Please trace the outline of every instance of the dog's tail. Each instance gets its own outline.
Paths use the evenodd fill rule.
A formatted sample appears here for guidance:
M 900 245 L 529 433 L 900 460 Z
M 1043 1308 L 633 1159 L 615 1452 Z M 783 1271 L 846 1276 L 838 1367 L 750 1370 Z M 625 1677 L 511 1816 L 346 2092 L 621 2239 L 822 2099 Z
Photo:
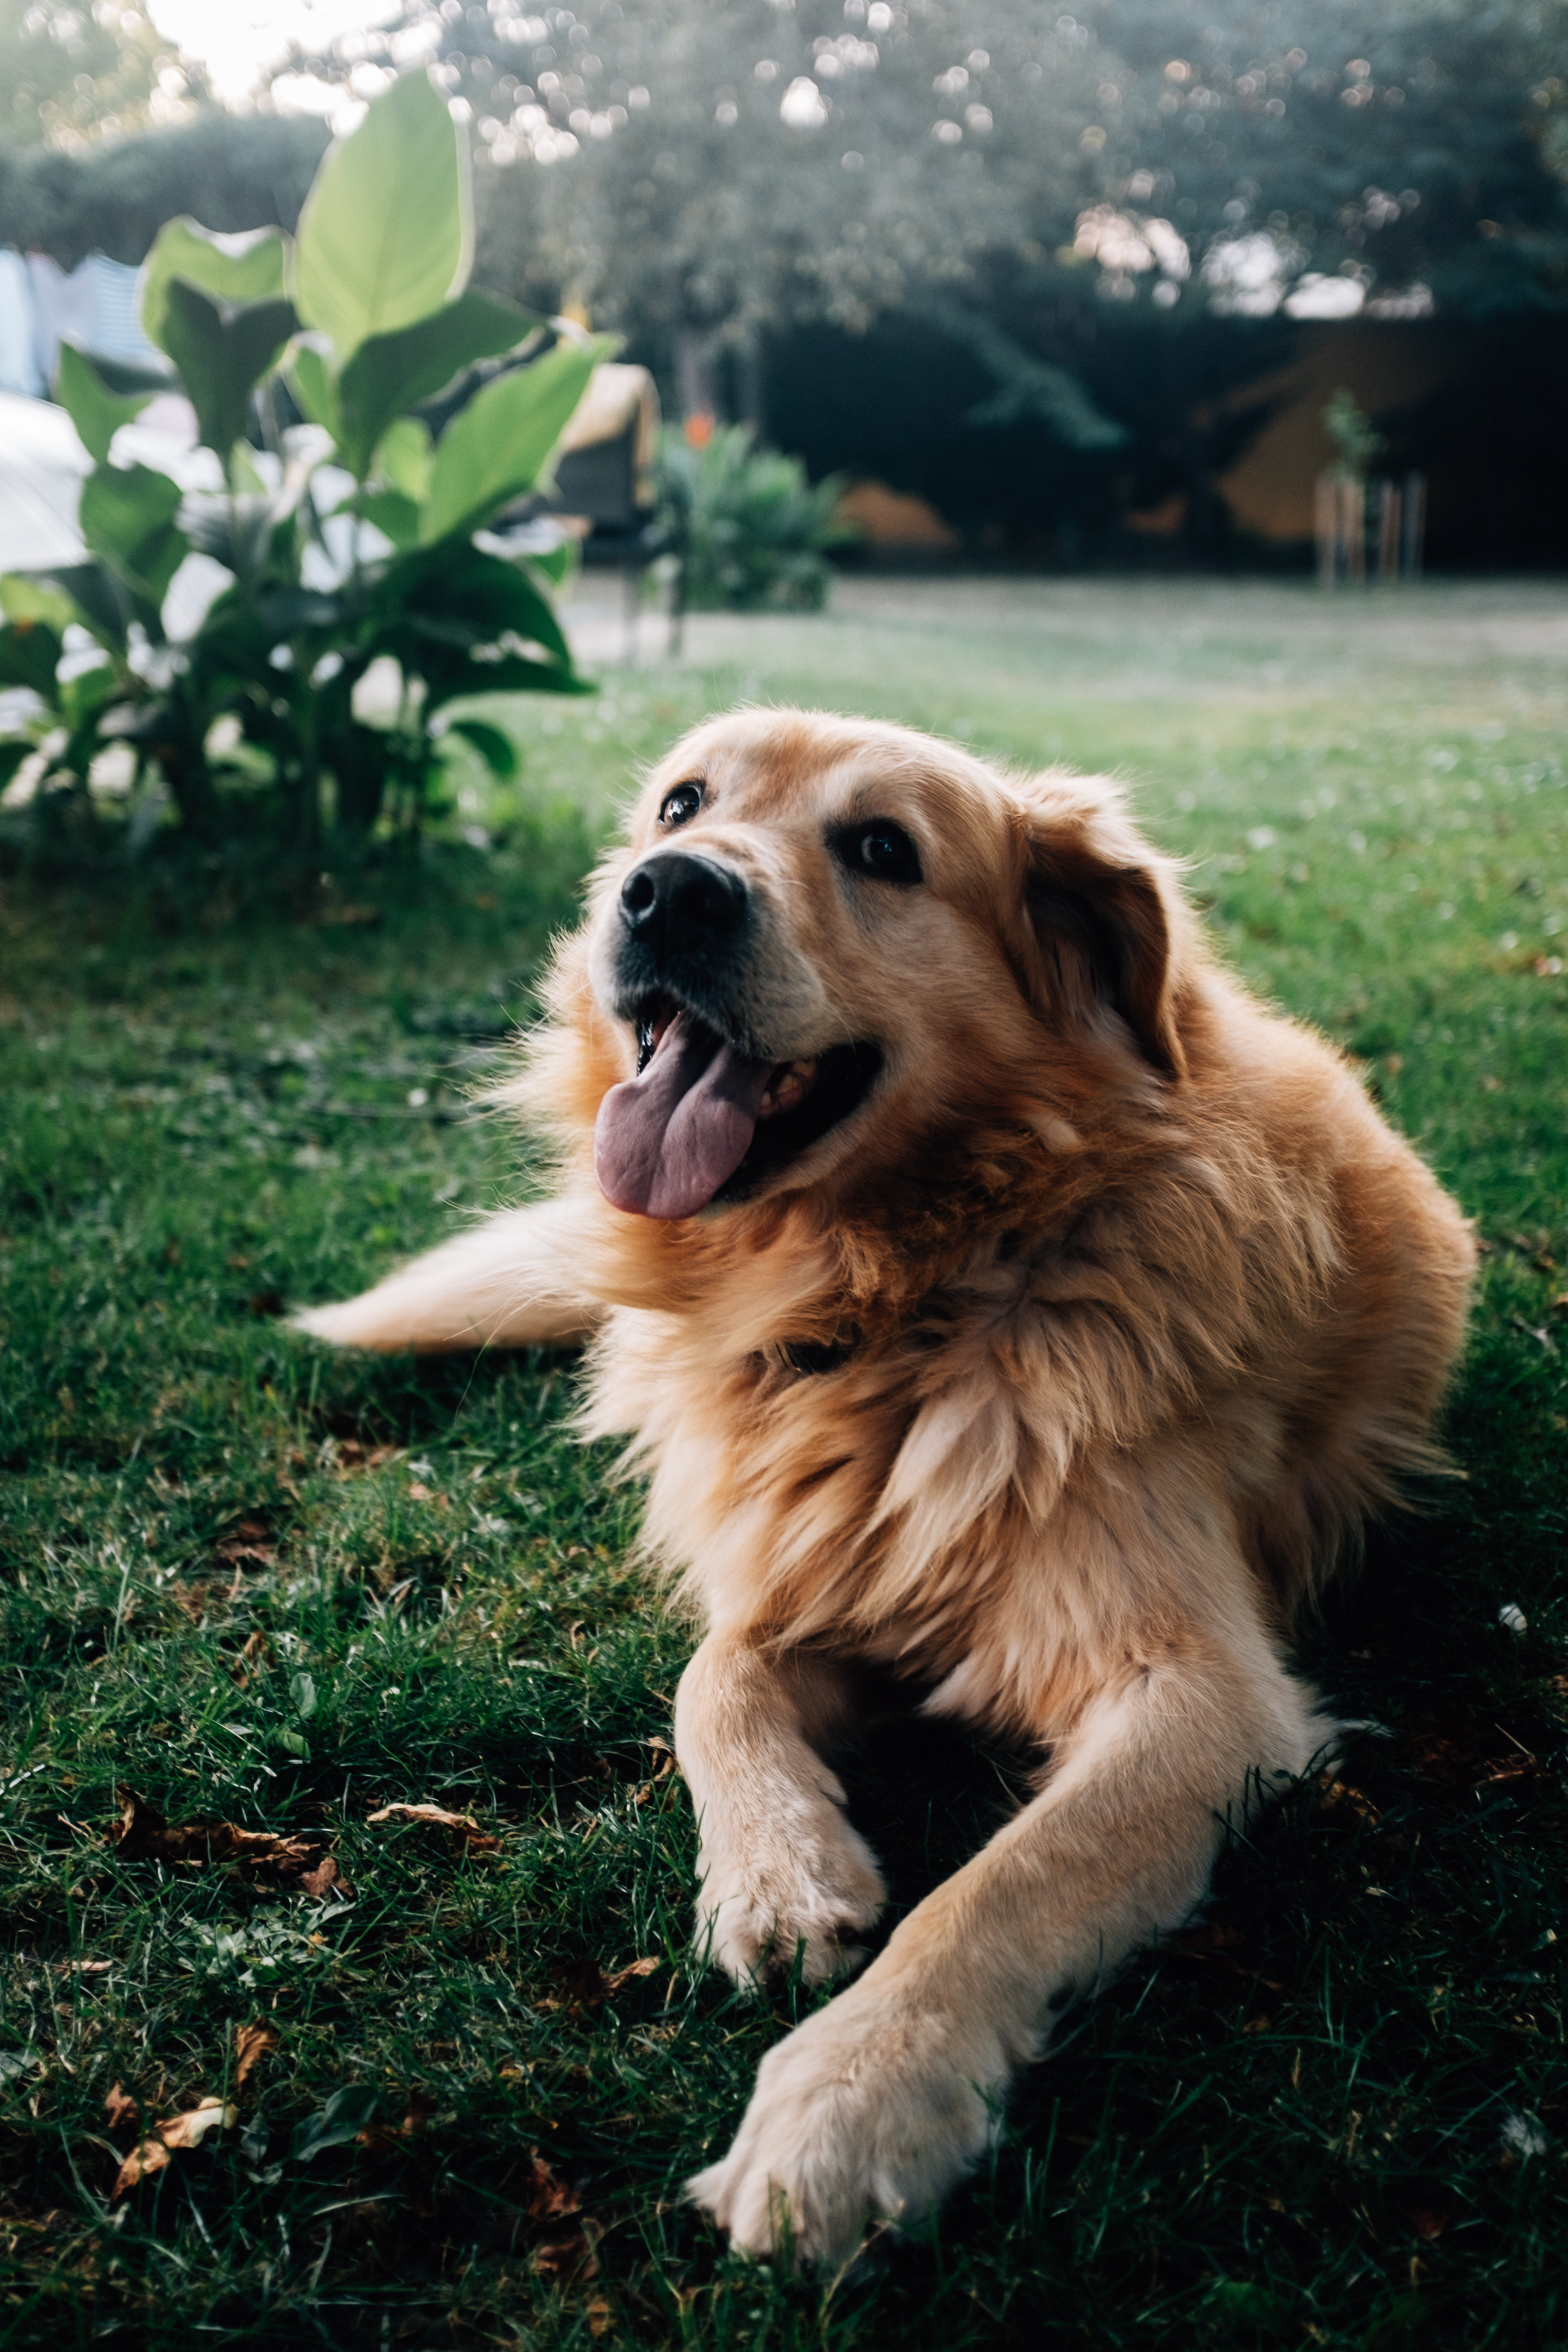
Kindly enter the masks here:
M 291 1318 L 295 1328 L 335 1345 L 375 1351 L 457 1352 L 489 1346 L 571 1345 L 589 1338 L 603 1311 L 574 1289 L 571 1272 L 581 1245 L 582 1210 L 569 1198 L 501 1213 L 406 1265 L 359 1297 L 342 1303 L 302 1310 Z

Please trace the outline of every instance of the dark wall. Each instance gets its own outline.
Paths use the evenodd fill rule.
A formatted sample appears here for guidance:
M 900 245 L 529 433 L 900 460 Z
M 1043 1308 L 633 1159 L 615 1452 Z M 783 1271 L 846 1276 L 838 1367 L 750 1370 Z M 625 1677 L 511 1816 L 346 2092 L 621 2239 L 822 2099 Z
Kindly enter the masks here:
M 1466 335 L 1467 361 L 1458 373 L 1426 398 L 1379 421 L 1389 440 L 1389 470 L 1418 466 L 1428 477 L 1428 565 L 1457 570 L 1568 568 L 1568 322 L 1549 319 L 1478 324 Z
M 1298 352 L 1302 331 L 1285 321 L 1202 320 L 1175 333 L 1165 323 L 1111 318 L 1090 341 L 1030 335 L 1035 351 L 1072 365 L 1099 407 L 1128 431 L 1121 451 L 1080 455 L 1064 447 L 1044 425 L 977 426 L 969 415 L 994 389 L 994 379 L 966 345 L 915 321 L 894 320 L 856 338 L 827 327 L 804 327 L 766 345 L 763 382 L 765 437 L 805 459 L 814 478 L 840 469 L 926 499 L 963 535 L 968 553 L 1043 563 L 1190 564 L 1242 568 L 1307 564 L 1310 550 L 1254 538 L 1237 529 L 1215 485 L 1286 397 L 1270 384 Z M 1420 468 L 1429 479 L 1428 566 L 1456 570 L 1568 568 L 1568 322 L 1539 318 L 1470 322 L 1463 328 L 1464 363 L 1437 392 L 1376 419 L 1387 437 L 1386 469 Z M 1177 536 L 1155 538 L 1128 527 L 1127 515 L 1156 507 L 1179 493 L 1185 519 Z M 1021 343 L 1029 325 L 1009 322 Z
M 1029 320 L 1007 321 L 1018 347 L 1073 371 L 1100 412 L 1123 427 L 1125 442 L 1116 450 L 1075 451 L 1035 420 L 992 425 L 973 416 L 997 391 L 996 376 L 964 341 L 915 320 L 893 319 L 858 337 L 826 327 L 805 327 L 771 341 L 765 351 L 763 408 L 767 438 L 805 458 L 814 477 L 835 470 L 869 476 L 925 499 L 962 534 L 969 551 L 1037 562 L 1233 562 L 1242 551 L 1214 483 L 1272 411 L 1268 400 L 1231 399 L 1237 390 L 1290 355 L 1296 331 L 1256 322 L 1203 321 L 1176 333 L 1163 320 L 1142 331 L 1114 318 L 1089 323 L 1098 332 L 1032 333 Z M 1157 505 L 1175 491 L 1184 496 L 1187 520 L 1178 547 L 1155 542 L 1127 527 L 1127 514 Z

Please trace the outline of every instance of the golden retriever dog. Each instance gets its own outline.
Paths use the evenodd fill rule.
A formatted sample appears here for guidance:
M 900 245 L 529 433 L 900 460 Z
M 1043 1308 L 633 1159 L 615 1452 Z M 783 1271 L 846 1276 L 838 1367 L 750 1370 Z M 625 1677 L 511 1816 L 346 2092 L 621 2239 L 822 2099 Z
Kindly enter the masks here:
M 798 1960 L 812 1984 L 855 1967 L 885 1888 L 830 1762 L 878 1686 L 1033 1748 L 1037 1793 L 901 1922 L 873 1962 L 768 2054 L 733 2144 L 689 2189 L 742 2247 L 839 2263 L 877 2221 L 913 2226 L 980 2158 L 1012 2076 L 1130 1953 L 1191 1916 L 1229 1823 L 1326 1758 L 1335 1730 L 1287 1661 L 1290 1616 L 1411 1473 L 1436 1465 L 1428 1426 L 1462 1336 L 1473 1248 L 1460 1214 L 1331 1045 L 1259 1004 L 1215 962 L 1167 861 L 1138 836 L 1112 784 L 1058 772 L 1016 776 L 903 728 L 799 711 L 751 709 L 699 727 L 657 769 L 554 968 L 551 1013 L 512 1095 L 560 1139 L 557 1196 L 492 1218 L 351 1301 L 298 1318 L 325 1340 L 374 1350 L 589 1340 L 587 1430 L 624 1433 L 648 1484 L 645 1534 L 706 1629 L 678 1692 L 675 1743 L 700 1823 L 698 1948 L 742 1982 Z

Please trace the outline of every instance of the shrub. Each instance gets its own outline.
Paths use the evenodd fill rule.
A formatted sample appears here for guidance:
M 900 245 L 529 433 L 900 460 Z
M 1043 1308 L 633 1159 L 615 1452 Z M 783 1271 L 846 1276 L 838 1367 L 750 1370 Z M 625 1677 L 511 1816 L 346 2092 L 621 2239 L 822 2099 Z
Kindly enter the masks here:
M 258 816 L 284 845 L 309 852 L 330 832 L 353 845 L 380 826 L 412 835 L 430 807 L 448 708 L 457 698 L 499 690 L 581 691 L 552 603 L 566 551 L 513 557 L 477 535 L 539 479 L 605 344 L 561 339 L 524 311 L 467 289 L 472 238 L 465 153 L 446 102 L 421 69 L 395 83 L 320 165 L 292 239 L 276 227 L 221 237 L 185 219 L 164 225 L 142 273 L 142 326 L 174 364 L 197 416 L 205 477 L 115 457 L 116 437 L 152 395 L 119 394 L 79 352 L 63 350 L 58 391 L 96 466 L 80 492 L 81 564 L 0 580 L 0 686 L 30 688 L 37 701 L 32 721 L 0 745 L 0 784 L 32 761 L 39 813 L 86 798 L 89 775 L 111 749 L 132 792 L 170 796 L 187 832 L 209 845 Z M 434 438 L 418 412 L 477 362 L 503 362 Z M 498 773 L 513 771 L 516 752 L 499 729 L 470 716 L 450 719 Z M 306 423 L 281 427 L 280 376 Z M 245 438 L 258 401 L 269 446 L 256 450 Z
M 774 452 L 753 450 L 751 426 L 736 425 L 694 434 L 667 429 L 661 441 L 660 478 L 667 536 L 684 548 L 686 604 L 694 608 L 754 611 L 770 607 L 817 612 L 826 601 L 831 579 L 824 551 L 856 537 L 855 527 L 836 522 L 833 514 L 845 486 L 842 477 L 833 476 L 812 487 L 799 460 Z

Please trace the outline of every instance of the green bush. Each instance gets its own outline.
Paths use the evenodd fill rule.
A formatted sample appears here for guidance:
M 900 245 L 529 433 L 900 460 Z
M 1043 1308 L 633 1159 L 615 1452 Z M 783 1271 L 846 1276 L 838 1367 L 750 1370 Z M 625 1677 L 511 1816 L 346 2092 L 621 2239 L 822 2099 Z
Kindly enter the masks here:
M 395 83 L 321 162 L 291 239 L 277 227 L 222 237 L 186 219 L 165 224 L 145 264 L 142 299 L 143 329 L 176 367 L 209 455 L 207 488 L 110 455 L 117 433 L 152 396 L 117 393 L 80 352 L 63 350 L 58 391 L 96 466 L 82 487 L 79 521 L 88 560 L 71 568 L 0 578 L 0 686 L 33 690 L 34 717 L 0 746 L 0 784 L 33 761 L 36 821 L 87 803 L 89 774 L 112 748 L 133 805 L 155 817 L 166 793 L 188 834 L 209 845 L 260 823 L 282 846 L 310 852 L 330 835 L 352 847 L 379 827 L 412 835 L 430 808 L 448 724 L 502 775 L 516 766 L 510 741 L 489 722 L 447 713 L 456 699 L 500 690 L 581 691 L 552 605 L 566 551 L 514 558 L 475 536 L 543 476 L 554 446 L 606 344 L 561 339 L 531 314 L 468 289 L 472 223 L 465 152 L 446 102 L 421 69 Z M 434 438 L 418 412 L 477 362 L 504 362 Z M 308 422 L 282 426 L 279 378 Z M 269 446 L 254 450 L 245 436 L 259 405 Z
M 824 551 L 856 537 L 855 529 L 833 520 L 845 481 L 835 475 L 812 487 L 799 460 L 770 451 L 753 451 L 751 426 L 716 427 L 706 439 L 695 442 L 679 430 L 666 430 L 661 442 L 660 481 L 667 532 L 684 548 L 686 604 L 693 608 L 753 611 L 770 607 L 817 612 L 825 604 L 832 578 Z

